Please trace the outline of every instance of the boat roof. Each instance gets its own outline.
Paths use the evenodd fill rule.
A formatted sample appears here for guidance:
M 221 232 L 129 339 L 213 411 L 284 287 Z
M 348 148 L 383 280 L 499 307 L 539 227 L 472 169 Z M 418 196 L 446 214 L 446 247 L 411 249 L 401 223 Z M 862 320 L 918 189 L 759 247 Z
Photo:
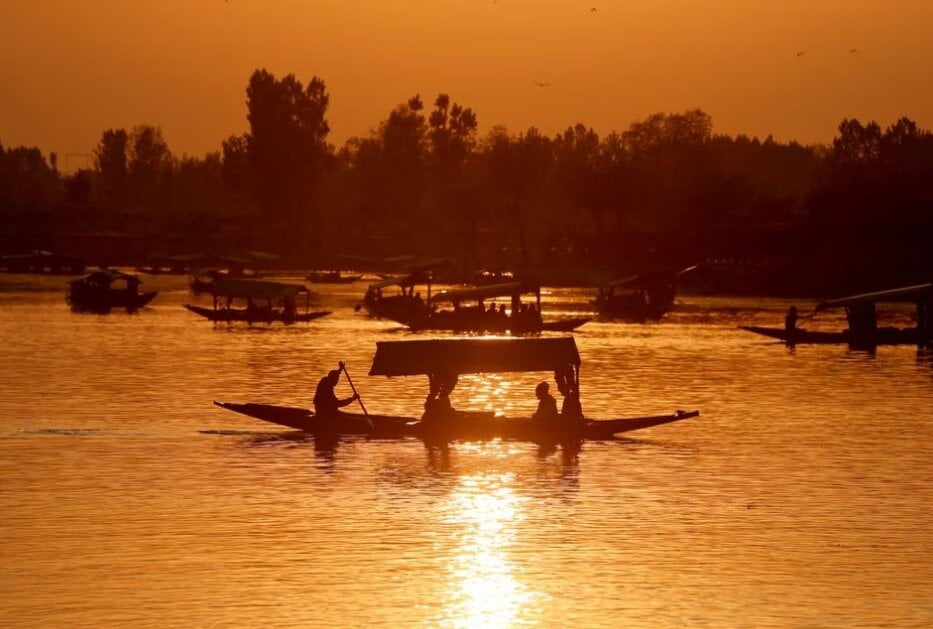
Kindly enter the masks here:
M 855 295 L 823 301 L 818 304 L 815 309 L 817 311 L 869 302 L 906 300 L 912 297 L 918 297 L 924 295 L 933 295 L 933 283 L 921 284 Z
M 112 269 L 99 269 L 69 282 L 69 284 L 80 284 L 88 281 L 105 282 L 109 284 L 115 281 L 120 280 L 141 284 L 142 282 L 137 276 L 125 273 Z
M 259 280 L 245 279 L 219 278 L 214 283 L 211 290 L 214 295 L 235 298 L 262 299 L 272 299 L 292 297 L 300 293 L 309 293 L 308 289 L 302 284 L 290 284 Z
M 497 284 L 441 291 L 432 297 L 432 302 L 456 302 L 510 296 L 515 294 L 535 292 L 539 289 L 536 285 L 520 282 L 509 282 Z
M 380 289 L 392 286 L 410 286 L 430 281 L 430 278 L 420 273 L 407 274 L 409 275 L 389 277 L 374 283 L 369 286 L 370 289 Z
M 564 369 L 569 365 L 580 366 L 580 357 L 573 337 L 521 339 L 504 338 L 488 339 L 445 339 L 377 342 L 377 349 L 369 375 L 399 376 L 416 375 L 551 371 Z

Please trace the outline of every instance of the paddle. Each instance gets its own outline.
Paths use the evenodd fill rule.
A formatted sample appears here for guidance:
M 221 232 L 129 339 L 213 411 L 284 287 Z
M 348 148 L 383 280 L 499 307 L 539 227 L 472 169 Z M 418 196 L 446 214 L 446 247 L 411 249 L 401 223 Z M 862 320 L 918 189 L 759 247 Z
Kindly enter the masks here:
M 364 404 L 356 389 L 343 361 L 339 361 L 338 365 L 345 375 L 349 384 L 355 396 L 357 396 L 357 400 L 371 429 L 374 427 L 371 419 L 369 418 L 368 413 Z

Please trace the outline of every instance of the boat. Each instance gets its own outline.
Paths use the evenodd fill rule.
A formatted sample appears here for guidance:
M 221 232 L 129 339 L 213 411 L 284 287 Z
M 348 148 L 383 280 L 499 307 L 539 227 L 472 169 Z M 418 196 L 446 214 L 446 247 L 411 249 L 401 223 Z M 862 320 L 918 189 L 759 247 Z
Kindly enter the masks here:
M 91 273 L 68 283 L 69 288 L 67 300 L 74 311 L 105 313 L 115 308 L 122 308 L 128 311 L 134 311 L 148 304 L 157 295 L 156 291 L 140 293 L 138 288 L 142 283 L 136 276 L 109 269 L 102 269 Z
M 611 281 L 603 285 L 599 289 L 594 303 L 601 320 L 622 320 L 642 323 L 646 321 L 658 321 L 673 308 L 678 277 L 696 269 L 698 265 L 694 265 L 676 272 L 664 273 L 648 273 L 633 275 Z
M 304 278 L 311 283 L 332 284 L 349 284 L 358 281 L 362 278 L 362 274 L 356 274 L 344 275 L 340 270 L 328 270 L 324 271 L 312 271 Z
M 417 272 L 398 277 L 388 277 L 369 286 L 361 303 L 357 305 L 356 311 L 363 307 L 370 316 L 398 321 L 413 319 L 427 312 L 428 308 L 418 287 L 425 285 L 427 298 L 430 299 L 433 280 L 432 274 L 428 272 Z
M 483 441 L 500 439 L 546 443 L 565 443 L 586 440 L 607 440 L 624 433 L 698 417 L 699 411 L 679 411 L 661 415 L 612 419 L 592 419 L 584 417 L 579 402 L 579 374 L 581 362 L 573 337 L 560 338 L 486 339 L 446 339 L 388 342 L 378 342 L 370 376 L 428 376 L 429 390 L 425 415 L 420 419 L 402 416 L 350 413 L 328 420 L 316 417 L 309 409 L 253 403 L 244 404 L 214 401 L 218 407 L 267 422 L 315 434 L 364 435 L 380 438 L 417 437 L 429 442 L 442 441 Z M 499 417 L 490 412 L 453 411 L 449 405 L 449 396 L 459 375 L 479 373 L 528 372 L 534 371 L 553 372 L 560 392 L 564 397 L 564 408 L 558 421 L 543 422 L 532 419 Z
M 331 314 L 331 311 L 310 311 L 310 292 L 304 285 L 255 280 L 220 278 L 212 284 L 211 291 L 213 299 L 212 309 L 185 303 L 185 308 L 194 313 L 215 322 L 229 322 L 240 321 L 254 323 L 269 323 L 277 321 L 288 324 L 309 321 Z M 302 293 L 305 297 L 304 313 L 297 309 L 297 299 Z M 244 307 L 234 307 L 234 302 L 244 302 Z
M 431 330 L 446 330 L 458 332 L 501 334 L 506 333 L 518 335 L 548 331 L 557 332 L 567 332 L 572 331 L 588 322 L 590 318 L 569 318 L 544 321 L 541 315 L 541 293 L 539 284 L 525 281 L 448 290 L 435 294 L 430 300 L 431 308 L 413 317 L 401 317 L 394 319 L 414 331 Z M 535 305 L 523 304 L 520 297 L 531 293 L 535 298 Z M 437 310 L 438 304 L 451 304 L 451 310 Z M 504 301 L 509 301 L 508 310 Z M 467 306 L 463 303 L 476 304 Z M 500 300 L 497 308 L 496 300 Z
M 191 272 L 189 281 L 190 289 L 193 294 L 210 293 L 215 282 L 219 279 L 257 279 L 262 276 L 248 260 L 228 257 L 215 257 L 210 259 L 216 264 L 195 269 Z
M 853 347 L 872 348 L 881 345 L 930 345 L 933 328 L 933 283 L 926 283 L 826 300 L 817 304 L 811 317 L 817 313 L 837 308 L 845 308 L 849 328 L 841 331 L 827 331 L 809 330 L 795 326 L 788 327 L 738 326 L 743 330 L 782 341 L 788 345 L 807 344 L 846 344 Z M 893 302 L 913 301 L 916 306 L 917 327 L 912 328 L 878 327 L 875 316 L 875 304 L 879 302 Z

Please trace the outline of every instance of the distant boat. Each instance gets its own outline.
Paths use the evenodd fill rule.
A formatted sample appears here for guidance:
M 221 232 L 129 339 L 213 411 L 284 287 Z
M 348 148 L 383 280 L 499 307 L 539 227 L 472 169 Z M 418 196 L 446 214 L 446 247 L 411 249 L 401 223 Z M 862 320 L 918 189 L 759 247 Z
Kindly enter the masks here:
M 433 279 L 431 273 L 414 273 L 399 277 L 389 277 L 370 285 L 367 289 L 360 306 L 356 309 L 363 307 L 371 316 L 399 321 L 415 318 L 427 312 L 427 305 L 418 288 L 424 285 L 427 298 L 430 298 Z
M 63 255 L 41 250 L 36 250 L 28 254 L 6 255 L 0 257 L 0 268 L 4 269 L 9 273 L 28 273 L 58 275 L 75 275 L 85 273 L 86 265 L 84 259 L 76 256 Z
M 804 344 L 847 344 L 854 347 L 871 348 L 880 345 L 930 345 L 933 328 L 933 282 L 832 299 L 818 303 L 813 314 L 836 308 L 845 307 L 849 328 L 841 331 L 814 331 L 796 327 L 788 328 L 753 326 L 738 326 L 743 330 L 783 341 L 789 345 Z M 915 303 L 917 315 L 917 328 L 877 327 L 875 303 L 891 301 L 911 301 Z
M 595 303 L 600 319 L 615 319 L 639 322 L 659 320 L 673 308 L 676 291 L 677 277 L 696 269 L 697 264 L 673 273 L 648 273 L 629 276 L 606 283 L 599 289 Z
M 157 292 L 140 293 L 138 289 L 142 282 L 135 276 L 112 270 L 99 270 L 70 282 L 67 300 L 73 309 L 77 311 L 104 313 L 114 308 L 121 308 L 131 311 L 138 309 L 146 305 L 156 296 Z
M 362 274 L 356 274 L 344 275 L 340 270 L 327 270 L 323 271 L 312 271 L 304 278 L 311 283 L 330 284 L 349 284 L 358 281 L 362 278 Z
M 310 311 L 310 291 L 303 285 L 254 280 L 220 278 L 212 284 L 213 308 L 208 308 L 185 303 L 185 308 L 194 313 L 215 322 L 231 322 L 238 321 L 254 323 L 263 323 L 280 322 L 288 324 L 308 321 L 329 315 L 331 311 Z M 305 297 L 304 312 L 298 312 L 297 299 L 302 293 Z M 236 302 L 244 303 L 244 307 L 233 307 Z
M 572 331 L 588 322 L 590 318 L 569 318 L 546 321 L 542 319 L 540 286 L 527 282 L 512 282 L 508 283 L 441 291 L 430 299 L 431 309 L 413 317 L 395 319 L 413 330 L 447 330 L 456 332 L 525 334 L 546 331 Z M 520 297 L 526 294 L 535 295 L 535 304 L 523 304 Z M 494 301 L 501 298 L 509 301 L 509 311 L 502 302 L 497 309 Z M 438 304 L 451 304 L 451 310 L 436 310 Z M 493 303 L 488 309 L 484 304 L 487 300 Z

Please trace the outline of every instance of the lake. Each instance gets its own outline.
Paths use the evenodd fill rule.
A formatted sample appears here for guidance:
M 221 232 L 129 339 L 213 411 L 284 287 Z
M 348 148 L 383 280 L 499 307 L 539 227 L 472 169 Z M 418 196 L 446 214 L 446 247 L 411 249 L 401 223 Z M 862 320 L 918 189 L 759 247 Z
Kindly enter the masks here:
M 0 618 L 11 626 L 356 626 L 501 627 L 538 626 L 930 626 L 933 618 L 933 357 L 912 347 L 882 347 L 874 355 L 833 345 L 790 348 L 735 329 L 740 324 L 781 325 L 789 300 L 679 296 L 676 310 L 658 324 L 589 323 L 578 332 L 584 412 L 597 419 L 701 409 L 701 417 L 629 434 L 625 440 L 586 443 L 576 455 L 515 442 L 455 443 L 445 452 L 416 441 L 346 438 L 334 446 L 212 406 L 213 399 L 308 406 L 318 379 L 343 359 L 370 412 L 420 416 L 427 379 L 367 377 L 376 341 L 427 338 L 353 312 L 366 285 L 317 286 L 318 303 L 335 314 L 305 325 L 215 325 L 181 308 L 191 300 L 184 277 L 144 277 L 144 288 L 161 291 L 151 306 L 134 314 L 87 315 L 71 313 L 64 301 L 64 278 L 0 275 L 0 558 Z M 455 407 L 527 415 L 535 408 L 534 385 L 550 374 L 464 376 L 451 398 Z M 586 313 L 593 295 L 581 289 L 552 289 L 545 293 L 545 312 Z M 830 312 L 805 323 L 810 328 L 841 329 L 842 315 Z M 907 324 L 911 309 L 894 307 L 879 312 L 884 323 Z M 337 394 L 351 395 L 343 378 Z M 814 303 L 797 300 L 802 313 Z

